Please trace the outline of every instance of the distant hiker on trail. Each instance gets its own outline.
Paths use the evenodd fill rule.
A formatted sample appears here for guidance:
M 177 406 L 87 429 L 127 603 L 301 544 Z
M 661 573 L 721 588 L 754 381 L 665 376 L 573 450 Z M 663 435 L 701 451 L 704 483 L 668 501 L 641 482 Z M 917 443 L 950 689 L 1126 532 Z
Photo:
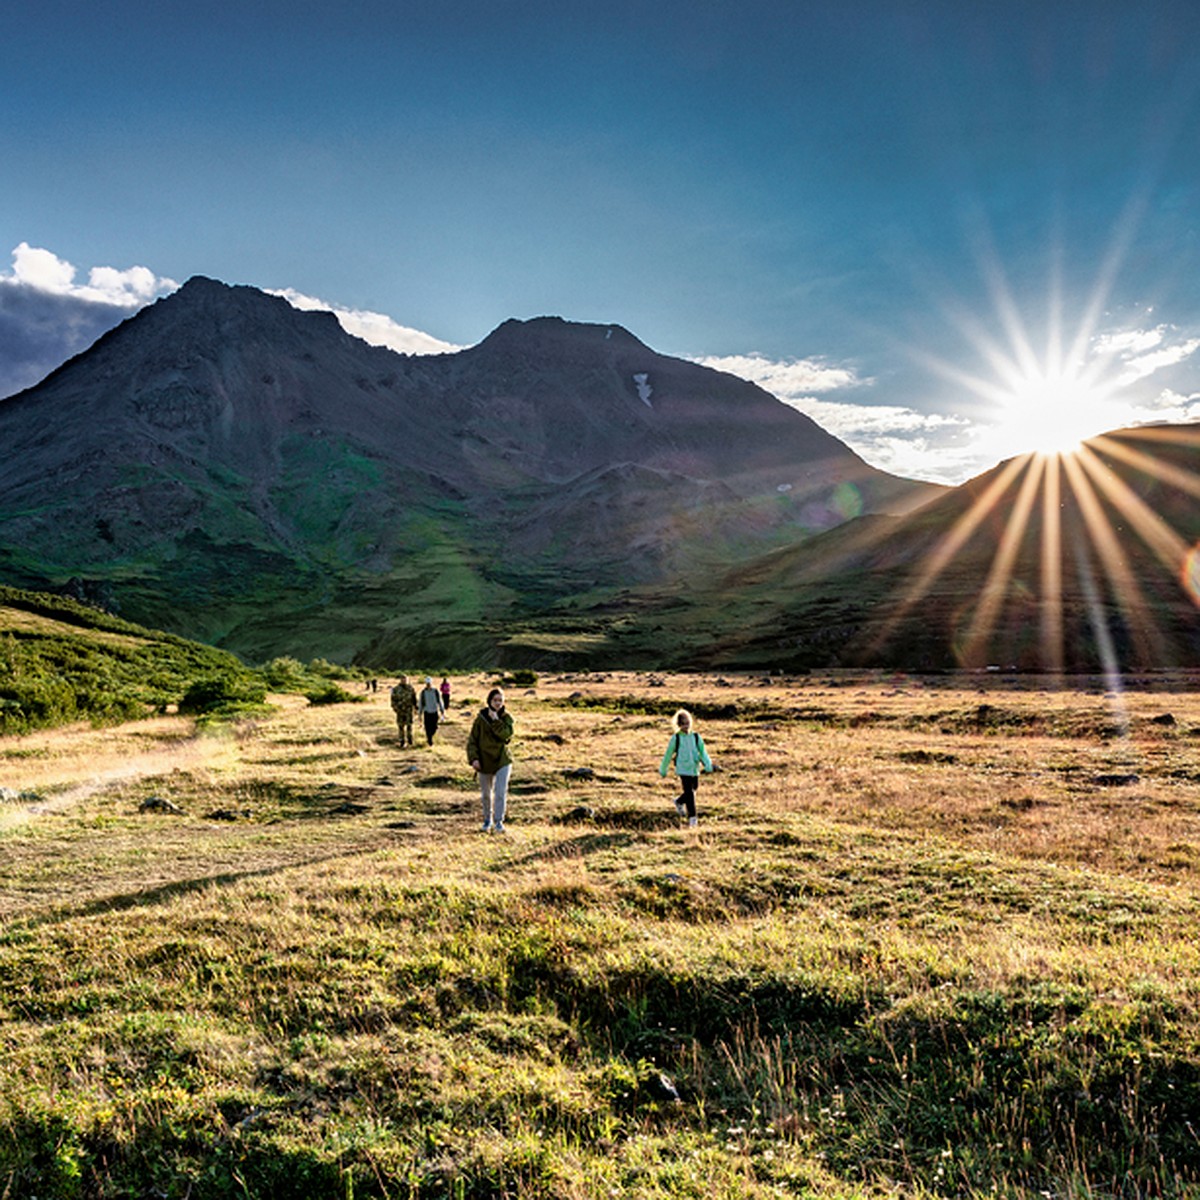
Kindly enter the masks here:
M 440 685 L 440 690 L 443 702 L 444 709 L 448 711 L 450 706 L 451 692 L 451 686 L 447 677 L 444 676 Z
M 397 721 L 400 746 L 410 746 L 414 745 L 413 728 L 413 719 L 417 704 L 417 695 L 405 676 L 400 676 L 398 683 L 391 691 L 390 702 Z
M 431 677 L 426 676 L 425 685 L 418 698 L 418 708 L 422 715 L 427 741 L 427 745 L 432 746 L 433 740 L 438 727 L 440 717 L 445 712 L 441 694 L 433 685 Z
M 660 767 L 660 775 L 666 778 L 669 765 L 673 762 L 683 793 L 673 801 L 679 816 L 687 816 L 689 826 L 697 826 L 695 798 L 700 768 L 712 773 L 713 767 L 702 738 L 693 729 L 693 718 L 687 710 L 679 709 L 675 714 L 672 722 L 673 734 L 669 740 Z
M 505 697 L 501 688 L 493 688 L 488 694 L 486 704 L 474 720 L 466 746 L 466 756 L 473 770 L 478 773 L 482 807 L 482 832 L 503 833 L 507 793 L 512 763 L 509 744 L 513 736 L 513 722 L 505 707 Z

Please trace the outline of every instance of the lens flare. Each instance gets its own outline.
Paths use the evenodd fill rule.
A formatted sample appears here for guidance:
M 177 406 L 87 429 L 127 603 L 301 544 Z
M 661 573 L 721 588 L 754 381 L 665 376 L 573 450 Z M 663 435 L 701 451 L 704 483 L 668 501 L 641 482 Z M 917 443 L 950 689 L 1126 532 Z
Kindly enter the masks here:
M 1185 590 L 1195 604 L 1200 607 L 1200 541 L 1190 549 L 1185 557 L 1181 573 L 1181 581 Z

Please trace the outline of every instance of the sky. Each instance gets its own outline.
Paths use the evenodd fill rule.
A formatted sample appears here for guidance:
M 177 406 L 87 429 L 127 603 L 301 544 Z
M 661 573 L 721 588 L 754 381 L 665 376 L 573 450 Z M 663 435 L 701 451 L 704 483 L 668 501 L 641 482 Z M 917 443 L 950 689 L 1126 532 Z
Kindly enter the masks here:
M 0 396 L 30 385 L 117 321 L 196 274 L 281 292 L 300 305 L 332 308 L 356 334 L 418 354 L 474 344 L 507 318 L 547 315 L 623 325 L 654 349 L 750 377 L 846 441 L 873 465 L 910 477 L 957 484 L 1011 455 L 1134 423 L 1200 420 L 1200 5 L 1193 0 L 821 0 L 549 0 L 327 1 L 41 0 L 0 14 Z

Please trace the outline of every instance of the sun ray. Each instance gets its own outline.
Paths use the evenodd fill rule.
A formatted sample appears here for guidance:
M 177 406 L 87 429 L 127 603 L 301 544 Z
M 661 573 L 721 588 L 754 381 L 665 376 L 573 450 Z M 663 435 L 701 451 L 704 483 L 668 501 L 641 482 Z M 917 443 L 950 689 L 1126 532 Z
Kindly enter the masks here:
M 1108 691 L 1116 697 L 1115 710 L 1123 735 L 1127 732 L 1128 720 L 1124 701 L 1122 673 L 1100 595 L 1084 544 L 1078 540 L 1074 545 L 1074 555 L 1077 573 L 1095 639 L 1102 671 L 1105 677 Z
M 1171 445 L 1200 448 L 1200 424 L 1190 427 L 1153 425 L 1137 426 L 1136 433 L 1138 440 L 1162 442 Z
M 1124 440 L 1105 435 L 1100 435 L 1089 440 L 1090 445 L 1192 495 L 1200 497 L 1200 474 L 1164 461 L 1128 445 Z M 1160 431 L 1148 429 L 1138 429 L 1139 437 L 1159 433 Z M 1191 441 L 1180 438 L 1180 444 L 1188 445 Z M 1195 438 L 1200 449 L 1200 430 Z
M 1099 558 L 1109 584 L 1109 592 L 1121 613 L 1126 627 L 1141 663 L 1165 662 L 1164 647 L 1156 626 L 1150 618 L 1150 609 L 1124 555 L 1116 534 L 1077 455 L 1066 455 L 1062 461 L 1089 535 L 1089 539 Z
M 1039 613 L 1039 632 L 1042 666 L 1057 675 L 1062 672 L 1064 664 L 1064 638 L 1062 600 L 1061 475 L 1061 457 L 1056 455 L 1046 457 L 1042 493 L 1042 526 Z
M 967 634 L 961 657 L 964 666 L 981 666 L 987 659 L 987 650 L 997 616 L 1006 598 L 1014 564 L 1022 543 L 1044 471 L 1044 457 L 1038 456 L 1029 460 L 1017 497 L 1005 526 L 987 578 L 982 587 L 980 601 Z
M 1174 577 L 1182 580 L 1186 562 L 1191 546 L 1153 510 L 1089 448 L 1085 446 L 1080 448 L 1078 456 L 1081 466 L 1093 483 L 1129 521 L 1143 541 Z
M 990 514 L 1032 456 L 1026 455 L 1010 461 L 999 471 L 983 492 L 959 518 L 931 552 L 923 569 L 904 594 L 871 642 L 871 649 L 876 650 L 886 642 L 914 605 L 928 593 L 929 589 L 984 519 Z

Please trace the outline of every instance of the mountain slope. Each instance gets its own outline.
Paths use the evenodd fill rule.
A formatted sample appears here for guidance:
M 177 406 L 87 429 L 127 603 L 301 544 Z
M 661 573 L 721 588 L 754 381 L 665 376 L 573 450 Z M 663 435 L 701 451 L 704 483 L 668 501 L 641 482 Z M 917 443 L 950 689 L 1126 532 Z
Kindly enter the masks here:
M 97 725 L 140 717 L 180 700 L 191 683 L 204 678 L 221 677 L 245 682 L 251 679 L 238 659 L 224 651 L 142 627 L 82 605 L 70 599 L 0 586 L 0 736 L 85 719 Z
M 1200 425 L 1123 430 L 1093 439 L 1074 456 L 1013 459 L 907 515 L 863 517 L 797 546 L 736 566 L 671 614 L 675 622 L 690 629 L 697 650 L 691 662 L 786 667 L 838 664 L 929 668 L 1003 666 L 1049 670 L 1124 670 L 1200 663 Z
M 552 318 L 506 322 L 475 348 L 455 354 L 414 359 L 347 336 L 331 314 L 303 312 L 258 291 L 197 278 L 120 326 L 36 387 L 0 404 L 0 577 L 26 587 L 72 587 L 137 619 L 262 658 L 279 652 L 349 658 L 369 644 L 396 661 L 438 642 L 439 653 L 485 654 L 502 636 L 501 624 L 553 609 L 579 592 L 642 583 L 672 588 L 689 577 L 826 529 L 859 511 L 904 511 L 938 490 L 875 471 L 814 423 L 748 382 L 653 352 L 620 326 L 578 325 Z

